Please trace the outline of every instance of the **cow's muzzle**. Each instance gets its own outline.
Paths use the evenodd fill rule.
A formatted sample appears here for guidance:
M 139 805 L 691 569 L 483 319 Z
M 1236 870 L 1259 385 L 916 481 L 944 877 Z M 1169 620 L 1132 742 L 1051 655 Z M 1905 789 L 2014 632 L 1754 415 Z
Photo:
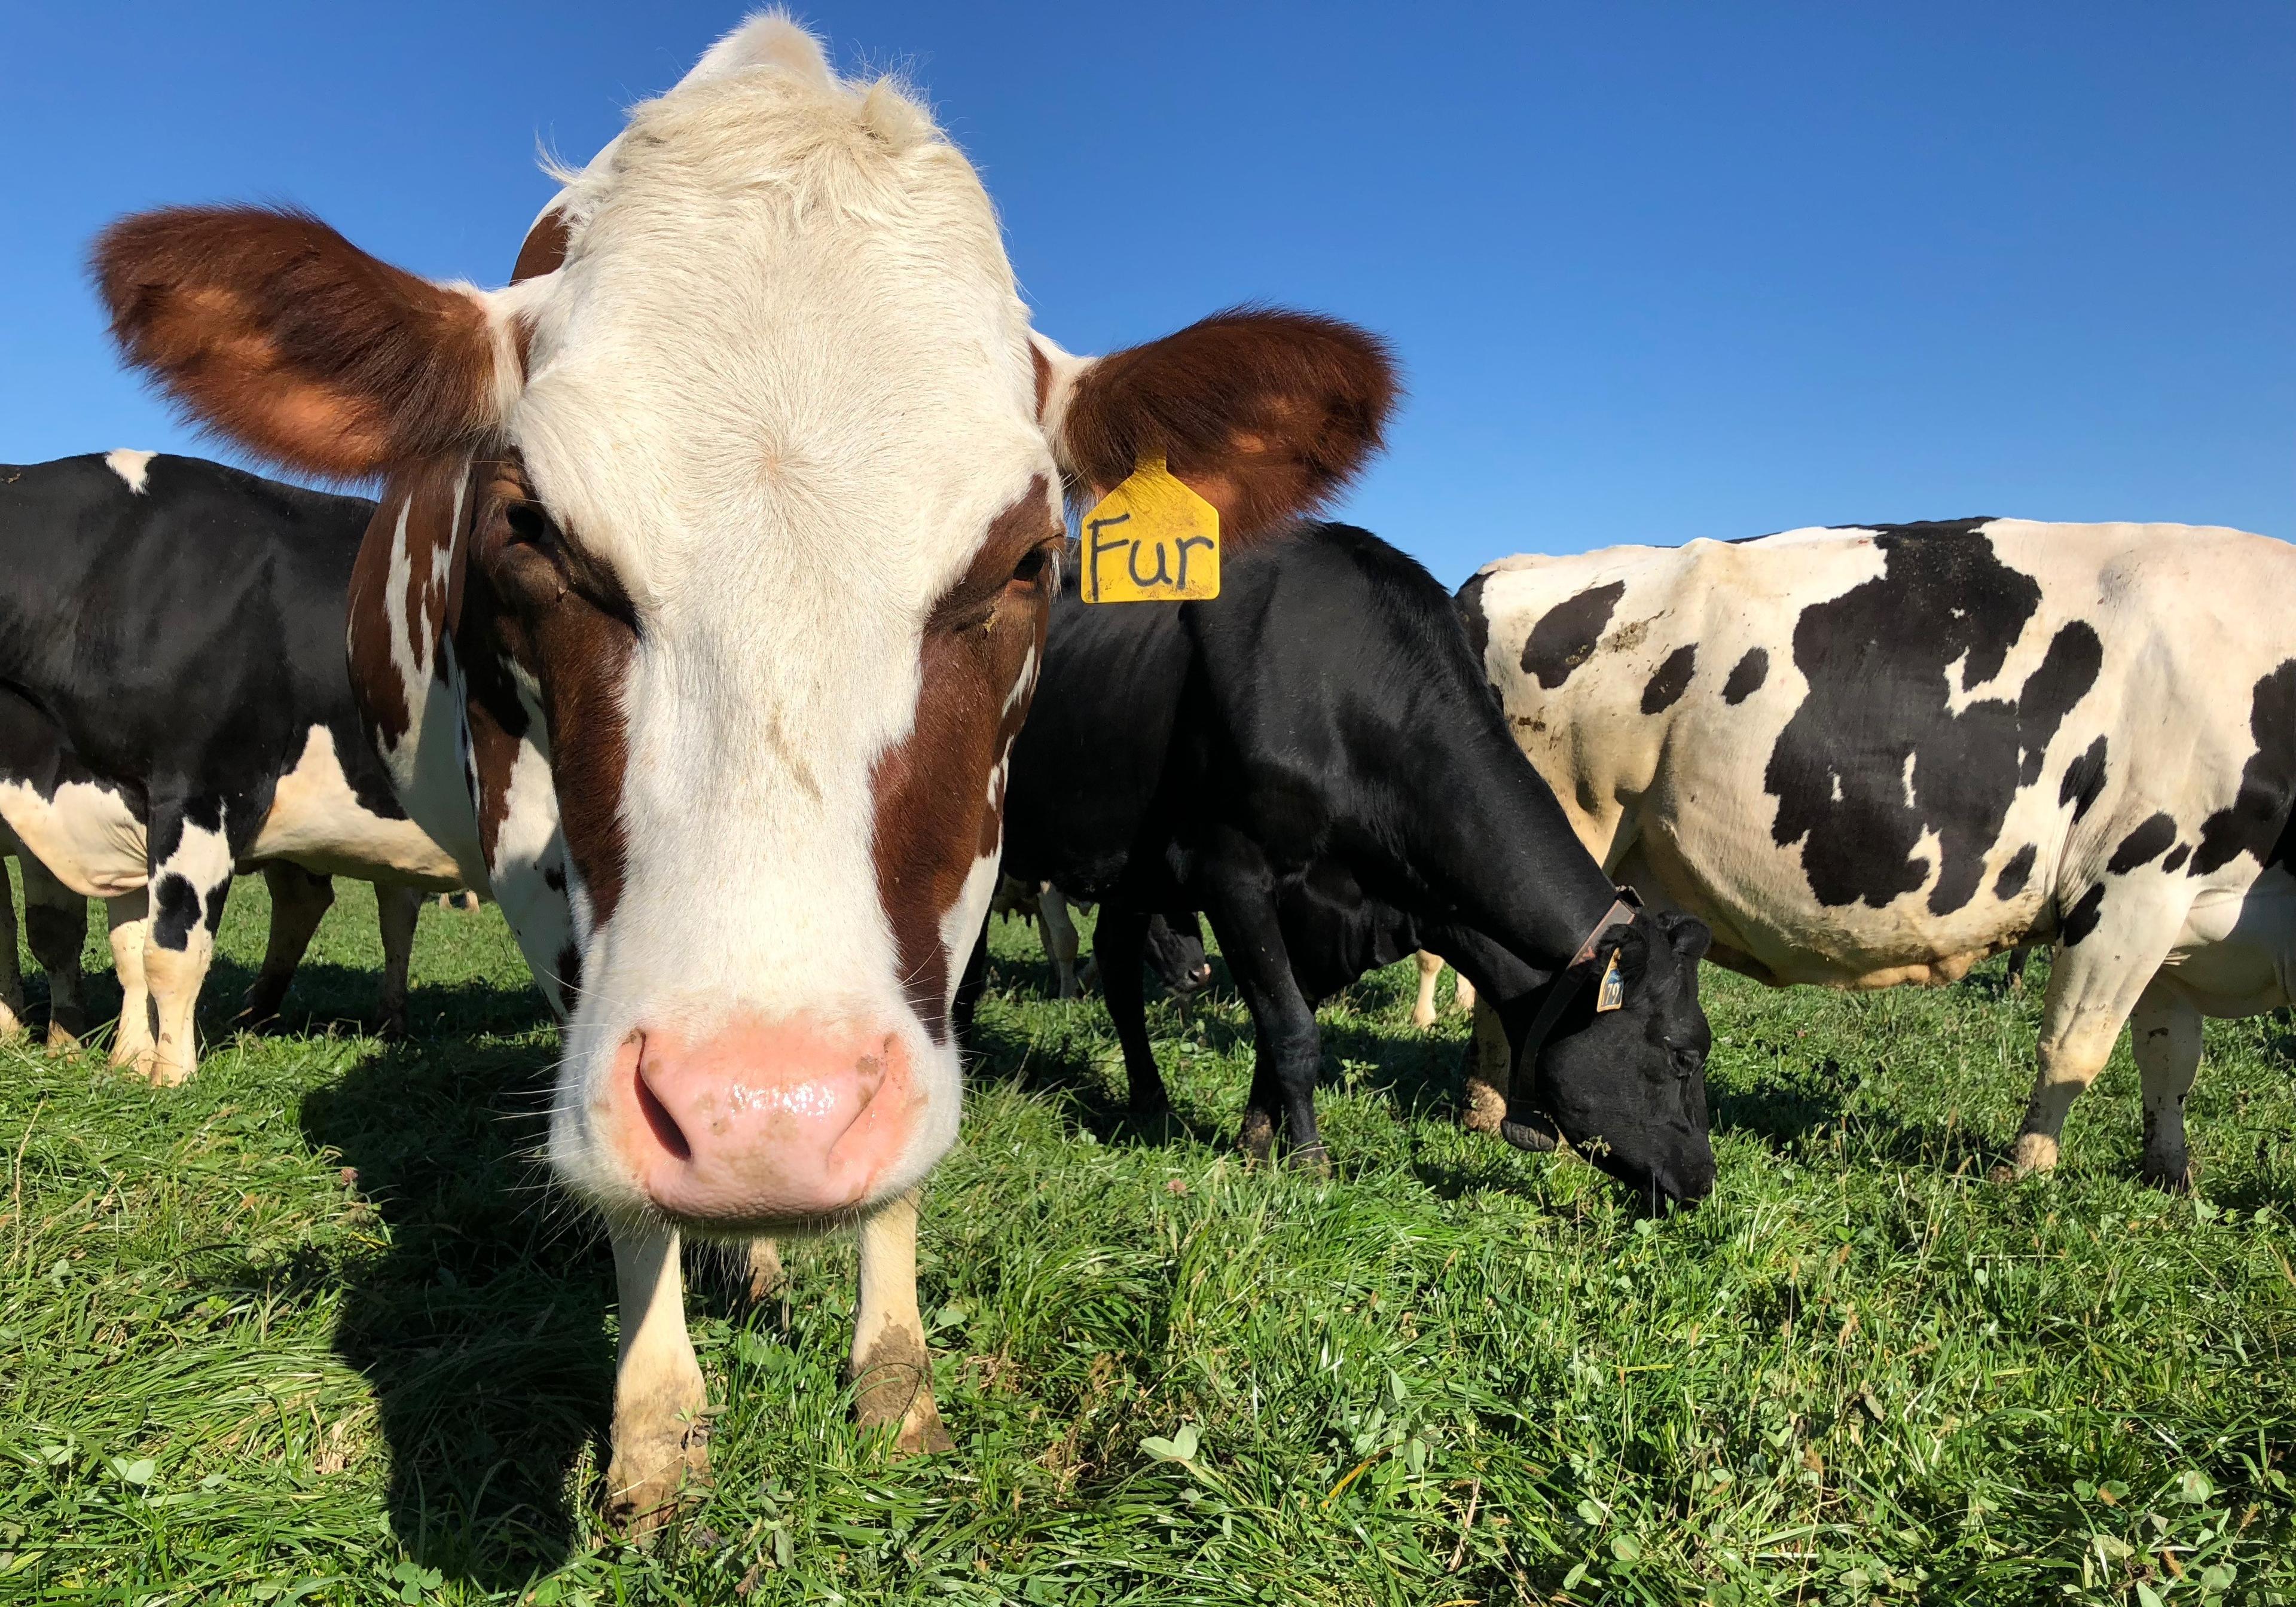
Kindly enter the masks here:
M 633 1030 L 618 1049 L 605 1098 L 608 1132 L 648 1203 L 675 1219 L 727 1230 L 835 1216 L 874 1201 L 909 1147 L 926 1104 L 899 1032 L 872 1030 L 800 1016 L 777 1021 L 742 1021 L 692 1041 L 668 1030 Z

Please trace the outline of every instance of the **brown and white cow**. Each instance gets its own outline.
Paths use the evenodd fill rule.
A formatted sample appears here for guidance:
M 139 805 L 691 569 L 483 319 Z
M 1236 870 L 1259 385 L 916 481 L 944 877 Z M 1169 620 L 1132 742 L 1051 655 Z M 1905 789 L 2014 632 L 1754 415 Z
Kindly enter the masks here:
M 2183 1106 L 2201 1057 L 2202 1016 L 2243 1016 L 2290 1004 L 2296 970 L 2296 888 L 2285 832 L 2296 798 L 2296 636 L 2278 600 L 2296 594 L 2296 546 L 2227 529 L 1972 520 L 1918 525 L 1798 530 L 1751 541 L 1502 559 L 1463 586 L 1459 603 L 1521 745 L 1551 783 L 1588 849 L 1646 898 L 1693 911 L 1713 929 L 1712 958 L 1768 983 L 1864 988 L 1955 980 L 1985 955 L 2031 942 L 2054 945 L 2032 1096 L 2008 1170 L 2053 1168 L 2063 1119 L 2130 1021 L 2144 1101 L 2144 1174 L 2174 1184 L 2188 1174 Z
M 862 1283 L 853 1354 L 862 1420 L 897 1424 L 902 1447 L 944 1445 L 914 1291 L 915 1189 L 956 1136 L 960 1082 L 950 997 L 997 876 L 1004 760 L 1028 705 L 1045 633 L 1047 568 L 1062 531 L 1062 488 L 1108 488 L 1154 453 L 1220 508 L 1230 540 L 1249 541 L 1331 493 L 1375 447 L 1394 383 L 1380 344 L 1352 328 L 1301 314 L 1234 312 L 1105 358 L 1074 357 L 1031 332 L 989 203 L 967 160 L 898 86 L 839 80 L 809 35 L 769 15 L 737 29 L 567 184 L 528 234 L 512 285 L 493 292 L 422 281 L 370 258 L 308 216 L 253 209 L 168 209 L 123 220 L 97 246 L 96 275 L 125 351 L 203 421 L 278 461 L 335 477 L 388 477 L 352 594 L 349 658 L 376 741 L 408 809 L 502 905 L 542 986 L 567 1017 L 548 1151 L 558 1176 L 611 1223 L 623 1300 L 610 1499 L 623 1513 L 658 1511 L 703 1466 L 704 1384 L 684 1327 L 678 1240 L 857 1223 Z

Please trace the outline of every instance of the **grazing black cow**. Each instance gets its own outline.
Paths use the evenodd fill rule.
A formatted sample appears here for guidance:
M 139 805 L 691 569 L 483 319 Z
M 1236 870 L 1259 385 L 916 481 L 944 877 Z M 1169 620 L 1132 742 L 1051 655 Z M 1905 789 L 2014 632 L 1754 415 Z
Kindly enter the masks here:
M 1013 751 L 1006 796 L 1005 871 L 1102 902 L 1095 944 L 1140 1117 L 1167 1109 L 1140 1012 L 1138 960 L 1151 916 L 1207 914 L 1257 1027 L 1259 1056 L 1240 1142 L 1265 1155 L 1282 1127 L 1300 1160 L 1322 1162 L 1312 1095 L 1321 1058 L 1313 1001 L 1423 946 L 1443 953 L 1494 1002 L 1536 1065 L 1510 1114 L 1509 1137 L 1533 1148 L 1547 1121 L 1643 1193 L 1696 1201 L 1712 1187 L 1702 1076 L 1710 1033 L 1698 1002 L 1696 966 L 1706 932 L 1695 919 L 1631 910 L 1578 842 L 1551 793 L 1511 741 L 1447 594 L 1419 565 L 1364 530 L 1319 524 L 1226 562 L 1222 596 L 1206 603 L 1086 605 L 1069 586 L 1055 602 L 1037 700 Z
M 351 704 L 344 648 L 345 596 L 373 503 L 303 489 L 196 459 L 118 450 L 0 471 L 0 851 L 20 857 L 27 890 L 27 935 L 51 979 L 54 1036 L 82 1030 L 76 985 L 89 897 L 106 899 L 124 1004 L 111 1058 L 163 1083 L 180 1082 L 194 1067 L 193 1013 L 233 874 L 260 866 L 274 895 L 270 949 L 248 1002 L 251 1017 L 271 1015 L 332 895 L 329 878 L 340 873 L 377 881 L 387 958 L 385 1021 L 403 1017 L 406 967 L 421 890 L 451 890 L 462 881 L 451 859 L 405 816 Z M 7 1004 L 21 1008 L 12 929 L 0 935 Z

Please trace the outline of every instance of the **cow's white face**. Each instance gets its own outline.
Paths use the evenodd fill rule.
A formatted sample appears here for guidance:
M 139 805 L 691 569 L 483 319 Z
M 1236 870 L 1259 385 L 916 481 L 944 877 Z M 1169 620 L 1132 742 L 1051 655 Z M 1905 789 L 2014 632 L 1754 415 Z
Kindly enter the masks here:
M 1361 332 L 1297 314 L 1229 314 L 1106 359 L 1075 359 L 1031 336 L 988 201 L 963 155 L 892 86 L 840 83 L 805 34 L 772 17 L 738 29 L 570 184 L 529 235 L 518 283 L 495 293 L 426 283 L 374 261 L 309 218 L 242 209 L 160 212 L 117 225 L 98 246 L 97 273 L 124 347 L 202 417 L 284 462 L 339 475 L 391 474 L 352 596 L 352 678 L 402 790 L 431 682 L 458 699 L 478 844 L 497 881 L 506 842 L 562 881 L 572 941 L 556 972 L 577 979 L 550 1144 L 561 1175 L 608 1211 L 737 1231 L 864 1209 L 920 1178 L 955 1138 L 960 1083 L 946 1014 L 996 879 L 1004 764 L 1039 663 L 1062 488 L 1105 488 L 1154 454 L 1221 507 L 1231 541 L 1276 528 L 1334 489 L 1374 450 L 1393 389 L 1385 354 Z M 564 846 L 556 860 L 534 850 L 529 775 L 545 762 Z
M 561 679 L 597 681 L 585 700 L 618 710 L 623 751 L 617 790 L 598 783 L 613 756 L 559 754 L 561 806 L 573 865 L 581 979 L 553 1123 L 553 1158 L 581 1191 L 611 1206 L 768 1220 L 848 1210 L 915 1182 L 955 1138 L 960 1078 L 945 1018 L 965 944 L 985 913 L 998 831 L 989 795 L 1005 711 L 1023 705 L 1045 601 L 1036 576 L 1061 530 L 1059 473 L 1038 415 L 1029 327 L 987 199 L 969 165 L 913 104 L 882 86 L 852 88 L 800 61 L 710 70 L 648 107 L 557 203 L 545 226 L 563 234 L 562 266 L 507 292 L 527 332 L 526 381 L 505 422 L 525 483 L 481 504 L 477 553 L 513 610 L 586 611 L 554 644 L 548 622 L 531 624 L 545 704 Z M 537 562 L 507 526 L 521 489 L 554 551 Z M 939 817 L 929 843 L 887 814 L 898 811 Z M 575 795 L 563 784 L 570 759 L 594 778 Z

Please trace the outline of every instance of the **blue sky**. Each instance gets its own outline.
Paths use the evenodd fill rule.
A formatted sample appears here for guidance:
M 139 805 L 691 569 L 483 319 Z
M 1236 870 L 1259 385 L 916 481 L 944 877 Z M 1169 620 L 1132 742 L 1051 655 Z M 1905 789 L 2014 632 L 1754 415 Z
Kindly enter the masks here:
M 1746 535 L 1794 525 L 1988 514 L 2225 522 L 2296 539 L 2296 7 L 2284 4 L 1569 4 L 1490 7 L 852 4 L 800 6 L 842 65 L 906 69 L 985 174 L 1039 326 L 1073 349 L 1107 349 L 1250 299 L 1323 308 L 1386 332 L 1405 358 L 1412 394 L 1386 457 L 1347 509 L 1452 581 L 1503 553 Z M 80 274 L 87 235 L 119 212 L 164 201 L 255 198 L 305 204 L 368 249 L 423 273 L 498 283 L 548 185 L 533 161 L 537 139 L 578 161 L 611 135 L 627 103 L 665 86 L 740 13 L 738 4 L 36 5 L 0 2 L 0 143 L 13 155 L 0 217 L 0 461 L 131 445 L 210 451 L 116 368 Z

